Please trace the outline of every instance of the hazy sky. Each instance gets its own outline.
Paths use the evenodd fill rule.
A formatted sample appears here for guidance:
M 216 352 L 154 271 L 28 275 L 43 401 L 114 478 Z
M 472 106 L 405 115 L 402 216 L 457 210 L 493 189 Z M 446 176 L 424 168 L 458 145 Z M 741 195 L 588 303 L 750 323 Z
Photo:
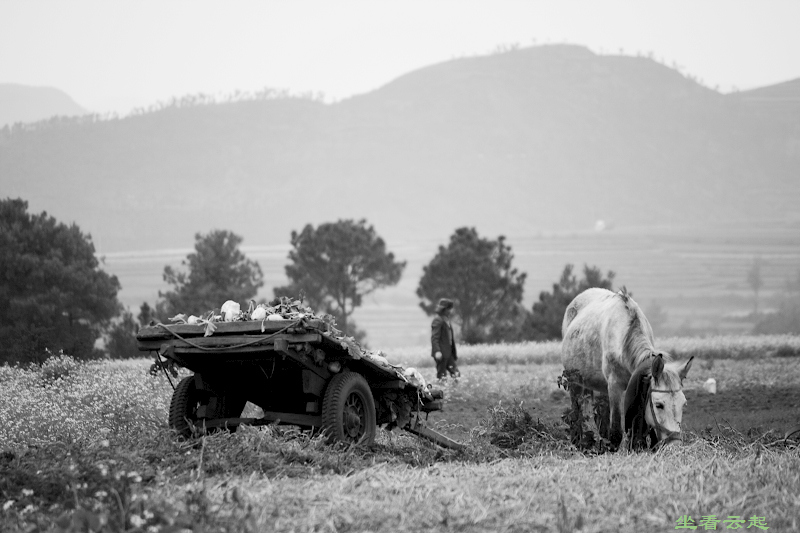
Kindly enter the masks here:
M 767 85 L 800 77 L 800 1 L 794 0 L 613 0 L 475 1 L 463 0 L 385 1 L 319 0 L 206 1 L 132 0 L 62 1 L 0 0 L 0 83 L 59 87 L 90 111 L 127 114 L 131 109 L 189 93 L 227 94 L 238 90 L 252 92 L 267 87 L 324 93 L 328 99 L 338 99 L 374 89 L 411 70 L 461 56 L 486 54 L 500 46 L 516 43 L 521 46 L 565 42 L 585 45 L 598 53 L 631 55 L 650 52 L 668 65 L 674 64 L 723 92 Z

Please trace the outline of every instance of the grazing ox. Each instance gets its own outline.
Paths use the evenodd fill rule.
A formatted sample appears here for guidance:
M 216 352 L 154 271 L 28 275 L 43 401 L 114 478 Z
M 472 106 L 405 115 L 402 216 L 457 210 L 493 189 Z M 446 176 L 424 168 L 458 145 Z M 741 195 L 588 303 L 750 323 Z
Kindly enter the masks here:
M 584 387 L 608 396 L 610 415 L 610 441 L 617 446 L 624 436 L 627 442 L 626 447 L 646 444 L 648 434 L 651 446 L 660 440 L 663 444 L 680 439 L 682 412 L 686 400 L 682 390 L 682 381 L 690 369 L 692 358 L 683 364 L 672 362 L 669 354 L 655 350 L 652 328 L 642 311 L 624 288 L 617 293 L 602 288 L 591 288 L 578 295 L 567 307 L 562 324 L 562 360 L 565 370 L 579 372 Z

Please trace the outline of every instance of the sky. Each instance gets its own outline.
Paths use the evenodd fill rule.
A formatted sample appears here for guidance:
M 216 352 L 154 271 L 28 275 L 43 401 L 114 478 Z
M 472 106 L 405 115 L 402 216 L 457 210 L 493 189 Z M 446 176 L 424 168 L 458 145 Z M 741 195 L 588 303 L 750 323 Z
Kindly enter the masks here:
M 126 115 L 132 110 L 188 94 L 230 95 L 236 91 L 255 92 L 268 87 L 298 93 L 317 93 L 332 101 L 373 90 L 410 71 L 454 58 L 486 54 L 503 47 L 563 43 L 580 44 L 599 54 L 648 54 L 722 92 L 760 87 L 800 77 L 800 0 L 525 0 L 405 0 L 401 1 L 309 0 L 214 1 L 138 0 L 0 0 L 0 82 L 52 87 L 65 91 L 81 106 L 93 112 Z

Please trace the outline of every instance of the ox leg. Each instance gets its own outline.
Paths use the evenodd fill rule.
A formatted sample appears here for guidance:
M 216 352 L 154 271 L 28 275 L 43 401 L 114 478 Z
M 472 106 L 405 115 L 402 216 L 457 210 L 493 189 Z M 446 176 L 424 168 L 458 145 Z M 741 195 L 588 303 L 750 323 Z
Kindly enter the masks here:
M 600 438 L 610 441 L 610 418 L 609 399 L 606 395 L 595 393 L 594 396 L 594 418 Z
M 592 448 L 599 440 L 599 434 L 594 415 L 594 393 L 591 391 L 585 391 L 580 398 L 580 405 L 581 429 L 582 439 L 581 446 L 584 448 Z
M 609 383 L 609 405 L 610 417 L 609 440 L 614 447 L 619 446 L 622 440 L 624 432 L 624 418 L 623 414 L 624 404 L 624 389 L 620 390 L 614 383 Z
M 565 382 L 570 395 L 571 407 L 562 417 L 569 427 L 570 439 L 575 446 L 581 449 L 592 449 L 600 439 L 599 425 L 597 422 L 594 392 L 585 385 L 582 377 L 578 371 L 573 369 L 564 371 L 561 382 Z

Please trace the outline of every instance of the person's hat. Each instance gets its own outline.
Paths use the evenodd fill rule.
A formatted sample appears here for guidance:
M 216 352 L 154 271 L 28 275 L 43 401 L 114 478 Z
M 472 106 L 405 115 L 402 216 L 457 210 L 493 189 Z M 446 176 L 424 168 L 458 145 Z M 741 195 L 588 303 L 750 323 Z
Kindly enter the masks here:
M 445 298 L 441 298 L 438 302 L 436 309 L 437 312 L 443 310 L 447 309 L 451 309 L 454 305 L 452 300 Z

